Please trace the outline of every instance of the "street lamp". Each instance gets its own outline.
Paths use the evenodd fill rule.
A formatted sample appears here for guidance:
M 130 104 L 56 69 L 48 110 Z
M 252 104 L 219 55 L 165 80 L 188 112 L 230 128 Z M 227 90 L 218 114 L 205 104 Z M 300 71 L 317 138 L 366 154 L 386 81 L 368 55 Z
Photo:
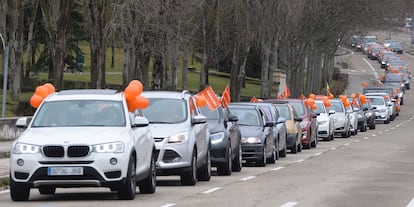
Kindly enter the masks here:
M 0 33 L 0 37 L 2 41 L 3 51 L 4 51 L 3 60 L 4 65 L 3 82 L 3 90 L 2 107 L 2 118 L 6 117 L 5 116 L 6 103 L 7 91 L 7 83 L 8 69 L 9 51 L 9 47 L 5 45 L 5 42 L 3 37 Z

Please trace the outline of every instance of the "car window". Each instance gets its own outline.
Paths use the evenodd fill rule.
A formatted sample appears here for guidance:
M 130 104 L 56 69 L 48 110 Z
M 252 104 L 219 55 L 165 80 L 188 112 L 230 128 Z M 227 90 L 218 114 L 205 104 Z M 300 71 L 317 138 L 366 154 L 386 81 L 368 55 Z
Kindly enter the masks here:
M 372 97 L 367 98 L 370 100 L 372 105 L 385 105 L 384 99 L 380 98 Z
M 291 118 L 290 110 L 289 110 L 288 106 L 284 105 L 276 105 L 276 107 L 279 113 L 279 115 L 287 120 L 290 120 Z
M 126 126 L 126 121 L 122 101 L 88 100 L 70 100 L 68 101 L 53 101 L 45 102 L 39 110 L 38 113 L 33 121 L 32 127 L 60 127 L 83 126 Z
M 245 108 L 240 108 L 232 107 L 231 109 L 231 113 L 237 116 L 238 116 L 238 123 L 239 125 L 254 126 L 260 126 L 261 124 L 260 120 L 261 118 L 258 113 L 255 109 Z
M 312 110 L 316 113 L 326 113 L 326 109 L 323 103 L 321 102 L 315 102 L 315 103 L 317 107 L 315 110 Z
M 294 102 L 289 102 L 289 104 L 291 104 L 294 108 L 297 114 L 297 115 L 302 116 L 305 114 L 304 108 L 301 102 L 297 102 L 293 101 Z
M 342 105 L 339 101 L 332 101 L 331 103 L 331 107 L 328 108 L 331 109 L 335 111 L 336 112 L 344 112 Z
M 200 108 L 202 114 L 208 118 L 208 120 L 219 120 L 219 113 L 218 109 L 216 109 L 212 111 L 208 106 L 203 106 L 205 107 Z
M 150 123 L 177 123 L 185 121 L 187 118 L 186 102 L 184 100 L 180 99 L 157 98 L 149 98 L 149 106 L 142 110 L 144 116 L 148 119 Z

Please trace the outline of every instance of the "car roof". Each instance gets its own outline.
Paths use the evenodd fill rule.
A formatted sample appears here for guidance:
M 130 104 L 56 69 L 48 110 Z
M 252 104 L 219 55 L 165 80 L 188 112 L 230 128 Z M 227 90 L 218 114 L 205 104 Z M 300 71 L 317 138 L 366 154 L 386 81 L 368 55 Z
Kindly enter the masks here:
M 78 89 L 74 90 L 63 90 L 52 94 L 45 99 L 45 101 L 51 101 L 70 100 L 122 100 L 123 98 L 123 93 L 115 90 L 109 89 Z
M 185 99 L 185 97 L 190 97 L 191 95 L 189 91 L 185 90 L 183 91 L 146 91 L 142 92 L 142 96 L 149 98 L 163 98 L 180 99 Z

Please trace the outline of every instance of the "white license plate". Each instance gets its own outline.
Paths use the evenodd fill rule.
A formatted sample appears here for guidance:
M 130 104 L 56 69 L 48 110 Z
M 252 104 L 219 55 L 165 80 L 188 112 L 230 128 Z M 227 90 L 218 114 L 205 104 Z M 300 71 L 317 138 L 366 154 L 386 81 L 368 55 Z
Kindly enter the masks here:
M 54 176 L 55 175 L 83 175 L 83 167 L 48 167 L 48 175 Z

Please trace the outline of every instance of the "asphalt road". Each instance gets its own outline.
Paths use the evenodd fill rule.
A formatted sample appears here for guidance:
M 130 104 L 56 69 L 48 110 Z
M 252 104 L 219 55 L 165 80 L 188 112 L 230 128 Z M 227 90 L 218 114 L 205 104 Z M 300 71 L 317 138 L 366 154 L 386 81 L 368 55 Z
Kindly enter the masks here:
M 181 186 L 177 176 L 158 177 L 156 193 L 151 195 L 138 194 L 133 201 L 118 201 L 116 196 L 107 189 L 93 188 L 75 189 L 58 189 L 56 195 L 48 196 L 40 195 L 35 188 L 31 190 L 30 202 L 12 202 L 7 191 L 0 192 L 0 206 L 45 206 L 52 207 L 69 206 L 73 207 L 80 206 L 149 206 L 159 207 L 182 206 L 231 206 L 314 207 L 412 207 L 414 202 L 410 203 L 414 197 L 414 137 L 411 133 L 414 125 L 414 96 L 412 91 L 407 91 L 405 101 L 399 116 L 389 124 L 377 124 L 377 129 L 359 133 L 351 138 L 337 138 L 333 141 L 327 142 L 319 142 L 318 147 L 303 151 L 297 154 L 289 154 L 274 164 L 270 164 L 265 167 L 254 167 L 244 166 L 241 172 L 234 173 L 230 176 L 220 176 L 214 175 L 209 182 L 199 182 L 194 186 Z M 353 62 L 347 72 L 350 76 L 348 93 L 357 93 L 362 91 L 361 82 L 376 82 L 376 74 L 380 76 L 383 71 L 375 61 L 367 60 L 359 53 L 350 54 L 342 59 Z M 411 65 L 414 65 L 414 57 L 403 54 L 402 58 Z

